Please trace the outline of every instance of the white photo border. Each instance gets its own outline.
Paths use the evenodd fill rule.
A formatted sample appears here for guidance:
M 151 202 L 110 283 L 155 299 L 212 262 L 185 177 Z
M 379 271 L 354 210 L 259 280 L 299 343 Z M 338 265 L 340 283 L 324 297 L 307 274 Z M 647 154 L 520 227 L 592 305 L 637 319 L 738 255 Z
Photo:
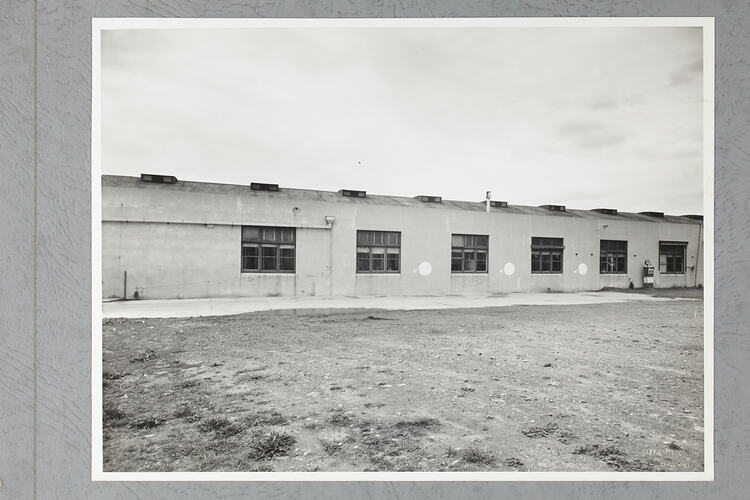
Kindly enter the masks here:
M 569 17 L 547 18 L 470 18 L 461 18 L 162 18 L 92 18 L 91 187 L 92 312 L 91 402 L 92 406 L 91 481 L 441 481 L 593 481 L 714 481 L 714 100 L 715 38 L 713 17 Z M 378 28 L 463 27 L 536 27 L 700 27 L 703 31 L 703 144 L 704 281 L 704 470 L 693 472 L 277 472 L 107 472 L 103 471 L 102 368 L 102 293 L 101 148 L 101 31 L 117 29 L 211 29 L 234 28 L 296 28 L 360 27 Z

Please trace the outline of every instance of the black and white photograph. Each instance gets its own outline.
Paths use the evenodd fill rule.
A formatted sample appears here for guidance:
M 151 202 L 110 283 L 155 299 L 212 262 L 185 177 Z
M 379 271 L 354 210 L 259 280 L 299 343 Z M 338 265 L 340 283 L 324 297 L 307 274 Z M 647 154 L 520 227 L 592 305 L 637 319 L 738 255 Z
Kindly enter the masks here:
M 445 19 L 94 19 L 92 112 L 93 352 L 92 474 L 95 479 L 241 480 L 688 480 L 713 479 L 713 24 L 709 18 Z

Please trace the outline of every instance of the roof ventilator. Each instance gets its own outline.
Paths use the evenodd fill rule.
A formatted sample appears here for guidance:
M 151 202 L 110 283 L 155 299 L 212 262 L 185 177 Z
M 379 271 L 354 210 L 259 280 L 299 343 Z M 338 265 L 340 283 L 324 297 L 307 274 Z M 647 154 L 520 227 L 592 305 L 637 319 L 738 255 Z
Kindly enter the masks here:
M 566 211 L 566 207 L 562 205 L 553 205 L 550 204 L 546 205 L 542 205 L 539 207 L 552 211 L 558 211 L 562 212 Z
M 250 186 L 251 190 L 256 191 L 270 191 L 275 192 L 280 190 L 278 184 L 258 183 L 252 182 Z
M 642 215 L 659 218 L 664 218 L 664 214 L 663 212 L 649 211 L 646 211 L 642 212 L 638 212 Z
M 177 182 L 177 177 L 169 175 L 147 174 L 142 173 L 140 176 L 141 181 L 143 182 L 158 183 L 173 184 Z
M 342 189 L 338 191 L 338 195 L 339 194 L 346 197 L 362 198 L 366 198 L 366 192 L 367 191 Z
M 608 215 L 618 215 L 618 213 L 617 209 L 603 208 L 597 208 L 592 211 Z
M 442 203 L 442 197 L 438 196 L 437 196 L 420 195 L 415 198 L 421 202 L 430 203 Z

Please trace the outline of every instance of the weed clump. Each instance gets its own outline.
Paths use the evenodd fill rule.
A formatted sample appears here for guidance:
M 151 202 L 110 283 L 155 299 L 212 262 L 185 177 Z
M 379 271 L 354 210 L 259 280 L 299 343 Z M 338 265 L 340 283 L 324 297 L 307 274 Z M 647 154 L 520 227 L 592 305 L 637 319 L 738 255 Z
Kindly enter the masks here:
M 342 441 L 320 439 L 320 443 L 324 451 L 329 455 L 336 455 L 342 450 L 344 442 Z
M 525 429 L 521 430 L 521 433 L 531 438 L 535 438 L 546 437 L 558 430 L 558 425 L 555 423 L 549 423 L 543 426 L 531 426 Z
M 473 447 L 463 450 L 460 454 L 461 458 L 468 463 L 477 464 L 493 465 L 496 459 L 492 453 Z
M 158 356 L 156 352 L 152 350 L 147 350 L 142 352 L 130 359 L 130 363 L 145 362 L 150 361 L 150 360 L 158 358 Z
M 510 458 L 504 459 L 502 462 L 505 466 L 513 468 L 519 468 L 523 467 L 524 464 L 517 458 L 512 457 Z
M 334 410 L 329 420 L 330 423 L 337 426 L 348 426 L 352 423 L 353 419 L 352 415 L 347 413 L 342 410 Z
M 267 425 L 283 425 L 288 423 L 289 419 L 277 411 L 275 410 L 258 411 L 256 413 L 245 418 L 244 421 L 248 427 L 253 427 Z
M 191 404 L 187 402 L 182 402 L 184 403 L 179 404 L 174 414 L 175 417 L 183 419 L 188 422 L 197 422 L 202 418 L 200 414 L 195 410 Z
M 572 453 L 575 454 L 583 454 L 595 457 L 596 458 L 605 458 L 612 455 L 624 455 L 623 451 L 614 446 L 609 446 L 603 447 L 597 444 L 587 445 L 580 446 L 574 449 Z
M 212 417 L 205 420 L 197 427 L 203 433 L 213 432 L 217 438 L 227 438 L 241 433 L 244 429 L 242 426 L 232 422 L 224 417 Z
M 625 458 L 626 453 L 614 446 L 601 446 L 597 444 L 576 447 L 572 453 L 579 454 L 588 455 L 603 461 L 612 468 L 618 471 L 653 471 L 657 470 L 657 464 L 651 460 L 641 461 L 643 460 L 630 460 Z
M 252 457 L 257 460 L 271 459 L 277 456 L 286 455 L 296 441 L 294 437 L 285 433 L 273 431 L 267 437 L 256 439 L 250 446 L 252 450 Z
M 155 417 L 148 417 L 137 421 L 130 424 L 130 427 L 136 429 L 151 429 L 163 425 L 165 422 L 165 420 Z
M 393 426 L 400 431 L 407 432 L 414 434 L 419 434 L 427 429 L 436 427 L 440 425 L 439 420 L 431 417 L 422 417 L 417 419 L 397 421 Z
M 114 404 L 104 404 L 103 411 L 103 421 L 105 427 L 122 427 L 127 425 L 127 415 Z

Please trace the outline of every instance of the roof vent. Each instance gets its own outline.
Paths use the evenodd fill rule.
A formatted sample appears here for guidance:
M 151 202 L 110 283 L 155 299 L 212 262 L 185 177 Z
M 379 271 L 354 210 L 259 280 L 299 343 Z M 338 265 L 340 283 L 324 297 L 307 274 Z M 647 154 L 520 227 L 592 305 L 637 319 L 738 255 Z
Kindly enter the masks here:
M 347 197 L 365 198 L 366 196 L 366 191 L 341 189 L 343 190 L 338 190 L 338 194 Z
M 643 212 L 639 212 L 640 214 L 652 217 L 660 218 L 664 218 L 664 214 L 663 212 L 649 211 L 645 211 Z
M 250 184 L 251 190 L 258 191 L 279 191 L 279 187 L 278 184 L 256 183 L 254 182 Z
M 704 216 L 703 215 L 693 214 L 689 214 L 685 215 L 682 215 L 682 217 L 690 218 L 690 219 L 702 221 L 704 220 Z
M 563 212 L 566 211 L 566 207 L 562 205 L 551 205 L 547 204 L 549 205 L 542 205 L 539 207 L 552 211 L 559 211 Z
M 507 208 L 508 206 L 508 202 L 506 201 L 500 201 L 490 200 L 490 206 L 496 208 Z
M 169 175 L 147 174 L 142 173 L 140 177 L 142 182 L 161 183 L 173 184 L 177 182 L 177 177 Z
M 439 196 L 432 196 L 420 195 L 415 198 L 422 202 L 429 203 L 442 203 L 442 198 Z
M 595 208 L 597 209 L 593 209 L 593 211 L 604 214 L 609 215 L 617 215 L 618 213 L 617 209 L 603 208 Z

